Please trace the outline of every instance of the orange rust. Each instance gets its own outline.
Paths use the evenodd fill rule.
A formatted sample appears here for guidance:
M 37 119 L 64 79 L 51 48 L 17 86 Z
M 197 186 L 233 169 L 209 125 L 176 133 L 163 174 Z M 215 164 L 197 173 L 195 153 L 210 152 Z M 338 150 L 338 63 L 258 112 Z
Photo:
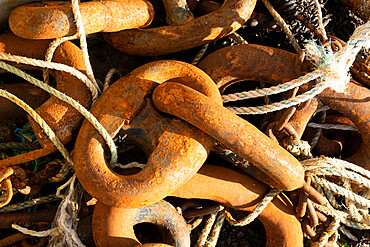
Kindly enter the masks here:
M 370 6 L 370 1 L 366 0 L 340 0 L 341 3 L 347 6 L 357 15 L 366 22 L 366 21 L 370 19 L 370 10 L 369 12 Z
M 298 55 L 280 50 L 276 48 L 266 47 L 255 45 L 239 45 L 221 49 L 207 56 L 199 65 L 216 83 L 220 87 L 246 78 L 271 83 L 281 83 L 298 77 L 307 69 L 306 64 L 301 62 Z M 333 90 L 329 89 L 324 90 L 318 97 L 332 109 L 336 110 L 349 118 L 358 127 L 363 139 L 361 147 L 357 153 L 346 160 L 369 169 L 370 154 L 367 150 L 369 149 L 370 141 L 369 131 L 370 125 L 369 100 L 370 90 L 357 84 L 353 80 L 348 84 L 348 88 L 345 94 L 341 93 L 337 93 Z
M 251 124 L 222 106 L 221 101 L 216 101 L 193 89 L 184 85 L 174 82 L 166 82 L 155 89 L 152 96 L 154 105 L 157 109 L 166 113 L 172 114 L 188 122 L 202 130 L 217 140 L 243 158 L 249 161 L 268 175 L 271 181 L 267 181 L 267 183 L 279 189 L 286 190 L 293 190 L 303 186 L 304 171 L 300 163 L 294 157 Z
M 143 29 L 127 30 L 116 33 L 104 33 L 103 36 L 107 42 L 117 49 L 128 54 L 142 56 L 153 56 L 167 54 L 185 50 L 208 43 L 217 39 L 224 37 L 240 28 L 249 18 L 256 4 L 256 0 L 226 0 L 222 7 L 214 12 L 208 14 L 197 18 L 182 25 L 178 26 L 166 26 L 154 28 Z
M 12 229 L 11 225 L 14 223 L 23 225 L 32 223 L 43 222 L 47 222 L 51 223 L 53 221 L 57 208 L 53 207 L 55 208 L 51 208 L 35 212 L 29 213 L 14 213 L 0 214 L 0 229 Z
M 35 111 L 45 120 L 61 141 L 64 144 L 71 140 L 73 131 L 77 129 L 83 117 L 70 105 L 52 96 Z M 44 56 L 49 44 L 48 40 L 42 41 L 26 40 L 9 33 L 0 35 L 0 52 L 40 59 L 44 59 Z M 90 108 L 91 100 L 90 92 L 83 82 L 77 78 L 65 72 L 52 71 L 52 74 L 56 80 L 57 85 L 56 89 L 74 99 L 86 108 Z M 52 143 L 37 123 L 32 118 L 28 116 L 30 122 L 35 135 L 43 149 L 35 150 L 29 153 L 0 160 L 0 167 L 8 166 L 25 162 L 39 158 L 56 150 Z M 53 61 L 71 66 L 80 71 L 86 73 L 81 50 L 71 42 L 65 42 L 56 49 L 54 56 Z M 30 66 L 17 66 L 23 68 L 33 68 Z
M 168 25 L 183 25 L 193 20 L 194 18 L 193 14 L 190 9 L 188 5 L 186 0 L 163 0 L 163 2 L 166 12 L 166 21 Z
M 16 243 L 25 239 L 27 239 L 31 237 L 31 236 L 21 233 L 16 233 L 0 240 L 0 246 L 12 246 Z
M 156 61 L 138 68 L 119 80 L 103 93 L 92 108 L 91 112 L 106 129 L 111 136 L 115 136 L 120 130 L 139 145 L 147 155 L 148 161 L 143 170 L 136 174 L 130 175 L 119 175 L 108 168 L 104 153 L 105 141 L 89 122 L 85 121 L 81 128 L 75 144 L 74 157 L 74 163 L 77 176 L 79 180 L 88 193 L 103 203 L 109 205 L 129 208 L 146 206 L 159 201 L 193 176 L 204 162 L 214 142 L 212 138 L 198 129 L 181 120 L 161 116 L 155 111 L 148 98 L 158 84 L 175 78 L 184 83 L 191 82 L 199 90 L 209 96 L 221 99 L 217 89 L 208 86 L 212 81 L 204 72 L 192 65 L 177 61 Z
M 21 6 L 13 10 L 9 18 L 9 25 L 13 33 L 20 37 L 30 39 L 50 39 L 74 35 L 77 31 L 76 23 L 70 3 L 61 1 L 55 1 L 53 2 L 37 2 Z M 116 32 L 121 30 L 144 27 L 150 24 L 154 16 L 153 6 L 147 0 L 108 0 L 104 1 L 92 1 L 79 4 L 82 20 L 84 25 L 85 33 L 88 34 L 100 32 Z
M 185 221 L 182 217 L 172 205 L 165 201 L 160 201 L 152 205 L 141 208 L 128 209 L 108 206 L 100 202 L 98 202 L 94 209 L 93 218 L 93 235 L 96 246 L 110 246 L 108 247 L 119 246 L 125 247 L 132 246 L 136 246 L 140 244 L 139 240 L 136 238 L 133 227 L 137 224 L 142 223 L 151 223 L 156 225 L 160 229 L 169 231 L 171 238 L 169 244 L 176 247 L 190 247 L 190 232 Z M 170 246 L 166 244 L 149 244 L 143 246 Z
M 50 97 L 48 93 L 41 89 L 29 83 L 15 83 L 13 84 L 0 84 L 0 88 L 9 92 L 15 95 L 19 98 L 26 102 L 30 107 L 34 109 L 38 107 L 43 103 Z M 0 103 L 1 107 L 0 112 L 0 119 L 22 118 L 26 117 L 26 112 L 18 106 L 12 102 L 7 99 L 0 97 Z
M 251 212 L 269 190 L 268 186 L 249 176 L 224 167 L 214 166 L 205 164 L 194 177 L 171 194 L 173 196 L 184 198 L 191 198 L 204 199 L 216 201 L 228 206 L 239 210 L 243 210 Z M 303 236 L 300 223 L 295 214 L 293 206 L 287 197 L 282 194 L 274 199 L 267 206 L 258 217 L 264 226 L 266 233 L 266 246 L 273 246 L 277 247 L 284 246 L 303 246 Z
M 348 86 L 344 93 L 338 93 L 331 89 L 325 89 L 319 96 L 322 101 L 332 109 L 337 111 L 341 113 L 345 116 L 349 118 L 357 127 L 361 133 L 362 141 L 360 149 L 352 156 L 344 159 L 355 164 L 363 167 L 369 170 L 370 166 L 369 159 L 370 161 L 370 151 L 369 153 L 370 145 L 370 101 L 368 100 L 370 97 L 370 90 L 365 87 L 359 85 L 352 80 L 348 84 Z

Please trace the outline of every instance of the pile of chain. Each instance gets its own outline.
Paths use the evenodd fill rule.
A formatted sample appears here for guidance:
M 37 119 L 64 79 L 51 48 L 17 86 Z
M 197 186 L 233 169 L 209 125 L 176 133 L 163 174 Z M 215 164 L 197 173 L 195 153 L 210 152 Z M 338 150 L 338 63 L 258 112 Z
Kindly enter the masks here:
M 135 246 L 140 244 L 161 242 L 177 246 L 229 246 L 223 240 L 229 228 L 224 226 L 225 219 L 231 226 L 245 226 L 258 219 L 262 222 L 267 246 L 303 246 L 303 240 L 313 246 L 337 246 L 344 243 L 359 244 L 369 242 L 370 212 L 369 108 L 370 64 L 368 53 L 370 46 L 369 4 L 365 1 L 274 0 L 268 1 L 227 0 L 223 5 L 218 1 L 155 1 L 87 1 L 58 4 L 50 2 L 26 4 L 27 0 L 15 6 L 4 0 L 7 5 L 0 12 L 0 105 L 0 181 L 0 229 L 9 229 L 0 233 L 0 246 L 36 245 L 41 246 Z M 151 223 L 159 226 L 160 231 L 155 230 L 140 223 Z M 67 14 L 54 17 L 53 7 Z M 102 58 L 101 48 L 114 55 Z M 240 220 L 236 210 L 248 212 Z M 33 68 L 40 68 L 42 73 L 23 70 Z M 112 60 L 113 56 L 124 59 L 125 63 Z M 20 77 L 28 83 L 12 83 Z M 78 48 L 71 40 L 80 40 Z

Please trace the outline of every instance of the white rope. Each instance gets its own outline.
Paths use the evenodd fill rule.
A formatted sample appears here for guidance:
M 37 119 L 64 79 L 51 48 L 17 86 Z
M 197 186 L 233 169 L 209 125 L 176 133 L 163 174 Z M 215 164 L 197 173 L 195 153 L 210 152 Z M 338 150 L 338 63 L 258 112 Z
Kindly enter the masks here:
M 30 230 L 26 228 L 20 226 L 16 224 L 12 224 L 11 227 L 19 231 L 24 234 L 36 237 L 46 237 L 53 233 L 58 229 L 54 228 L 48 230 L 42 231 L 38 231 Z
M 318 21 L 319 29 L 321 32 L 325 41 L 326 40 L 328 39 L 325 28 L 323 23 L 323 19 L 322 15 L 321 6 L 318 0 L 314 0 L 314 1 L 316 8 L 318 16 Z
M 111 161 L 112 165 L 116 163 L 118 158 L 117 154 L 117 150 L 114 142 L 107 131 L 90 112 L 75 100 L 59 91 L 53 88 L 39 80 L 12 66 L 0 61 L 0 67 L 19 76 L 33 84 L 39 87 L 61 100 L 71 105 L 83 115 L 96 129 L 102 136 L 105 139 L 112 154 Z
M 253 210 L 249 215 L 239 221 L 234 219 L 231 214 L 227 211 L 225 211 L 227 221 L 232 225 L 235 226 L 244 226 L 250 223 L 256 219 L 260 214 L 275 197 L 279 194 L 280 194 L 281 190 L 277 189 L 271 189 L 264 197 L 261 201 Z
M 82 194 L 82 189 L 75 188 L 76 175 L 73 175 L 71 179 L 69 190 L 67 194 L 63 200 L 60 204 L 54 220 L 53 225 L 57 229 L 50 236 L 49 246 L 59 246 L 82 247 L 86 246 L 81 242 L 76 231 L 77 227 L 77 220 L 79 209 L 79 202 L 81 198 Z
M 103 92 L 107 90 L 110 84 L 111 79 L 114 74 L 116 73 L 120 75 L 120 72 L 115 68 L 111 68 L 107 73 L 107 75 L 106 75 L 103 87 Z
M 42 60 L 24 57 L 22 56 L 13 55 L 4 53 L 0 53 L 0 59 L 3 60 L 31 65 L 44 68 L 54 69 L 60 71 L 66 72 L 74 76 L 83 82 L 89 89 L 92 94 L 93 102 L 97 99 L 98 95 L 98 91 L 95 85 L 94 84 L 86 75 L 79 71 L 74 68 L 67 65 L 53 62 L 47 62 Z
M 207 49 L 208 49 L 209 43 L 206 44 L 202 46 L 202 47 L 196 55 L 194 59 L 192 60 L 191 64 L 193 65 L 197 65 L 204 55 Z
M 370 20 L 367 23 L 357 28 L 343 49 L 335 53 L 331 50 L 331 46 L 326 48 L 318 45 L 312 41 L 307 43 L 305 47 L 307 58 L 313 60 L 316 65 L 316 70 L 289 82 L 273 87 L 256 90 L 247 92 L 237 93 L 232 96 L 231 95 L 223 96 L 223 102 L 242 100 L 247 98 L 260 97 L 283 92 L 302 85 L 314 79 L 320 78 L 320 82 L 311 90 L 295 97 L 268 105 L 253 107 L 227 107 L 236 114 L 262 114 L 283 109 L 303 102 L 321 93 L 324 89 L 329 88 L 339 92 L 344 92 L 350 77 L 348 73 L 349 69 L 354 61 L 356 54 L 360 51 L 362 47 L 369 45 L 368 42 L 370 38 Z
M 76 20 L 77 34 L 79 36 L 81 49 L 83 53 L 84 61 L 87 75 L 92 82 L 96 85 L 97 85 L 91 65 L 89 58 L 88 50 L 87 45 L 86 36 L 83 23 L 81 14 L 79 8 L 79 0 L 71 0 L 72 4 L 72 8 L 75 20 Z
M 313 123 L 309 123 L 308 122 L 307 127 L 314 128 L 324 129 L 333 130 L 339 130 L 354 131 L 358 131 L 358 128 L 354 126 L 349 125 L 337 124 L 327 124 Z
M 275 20 L 282 29 L 294 48 L 297 53 L 299 54 L 301 53 L 301 49 L 297 41 L 294 37 L 294 36 L 290 30 L 289 27 L 284 20 L 279 14 L 273 7 L 271 3 L 267 0 L 262 0 L 263 3 L 266 7 Z
M 306 171 L 306 175 L 311 177 L 313 186 L 322 189 L 317 189 L 322 195 L 327 196 L 325 205 L 320 205 L 313 203 L 314 207 L 321 212 L 336 218 L 339 218 L 341 223 L 347 226 L 358 229 L 370 229 L 370 217 L 369 212 L 370 204 L 370 200 L 362 196 L 351 191 L 351 181 L 359 184 L 366 189 L 370 189 L 370 172 L 363 168 L 342 160 L 322 156 L 322 157 L 305 160 L 301 162 Z M 335 181 L 345 181 L 342 187 L 326 179 L 329 177 L 336 177 Z M 339 195 L 343 196 L 345 200 L 343 205 L 339 204 L 333 195 Z
M 2 89 L 0 89 L 0 96 L 6 98 L 10 100 L 17 105 L 27 112 L 40 126 L 52 142 L 57 148 L 61 153 L 68 163 L 73 164 L 73 163 L 68 152 L 57 136 L 56 136 L 54 132 L 46 122 L 41 118 L 39 114 L 23 101 L 14 95 Z M 1 64 L 4 62 L 0 62 L 0 66 L 1 68 Z

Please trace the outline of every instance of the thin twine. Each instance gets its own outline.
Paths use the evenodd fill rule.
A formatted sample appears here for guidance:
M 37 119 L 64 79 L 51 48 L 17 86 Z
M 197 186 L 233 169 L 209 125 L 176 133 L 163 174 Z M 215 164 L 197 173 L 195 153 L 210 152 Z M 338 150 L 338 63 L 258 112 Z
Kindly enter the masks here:
M 341 124 L 330 124 L 314 123 L 312 122 L 307 124 L 307 127 L 314 128 L 324 129 L 331 130 L 337 130 L 354 131 L 358 131 L 358 128 L 354 126 Z
M 87 45 L 86 36 L 83 23 L 82 18 L 79 7 L 79 0 L 71 0 L 72 4 L 72 8 L 75 20 L 76 20 L 77 34 L 79 36 L 81 49 L 83 52 L 84 61 L 87 75 L 91 81 L 93 81 L 95 85 L 97 85 L 91 65 L 89 58 L 88 50 Z
M 63 145 L 52 129 L 50 127 L 40 116 L 37 112 L 36 112 L 23 101 L 14 95 L 10 93 L 5 90 L 0 89 L 0 96 L 10 100 L 11 101 L 16 104 L 28 113 L 40 126 L 44 131 L 49 138 L 61 153 L 63 156 L 67 161 L 68 162 L 72 164 L 73 163 L 70 157 L 68 152 Z M 0 67 L 2 67 L 3 62 L 0 62 Z
M 235 226 L 243 226 L 247 225 L 255 220 L 260 214 L 275 197 L 279 194 L 280 194 L 281 190 L 277 189 L 271 189 L 264 197 L 261 201 L 253 210 L 249 215 L 244 218 L 240 220 L 235 220 L 228 210 L 225 212 L 227 221 L 232 225 Z
M 42 60 L 24 57 L 22 56 L 13 55 L 4 53 L 0 53 L 0 59 L 3 60 L 9 61 L 26 64 L 45 68 L 54 69 L 60 71 L 66 72 L 74 76 L 80 80 L 87 86 L 90 91 L 92 95 L 92 100 L 94 101 L 96 100 L 98 96 L 98 92 L 99 92 L 94 84 L 86 75 L 74 68 L 67 65 L 53 62 L 47 62 Z
M 206 44 L 202 46 L 202 47 L 196 55 L 194 59 L 192 60 L 191 64 L 193 65 L 197 65 L 200 61 L 204 55 L 208 48 L 209 44 L 210 43 L 206 43 Z
M 287 24 L 277 11 L 274 8 L 271 3 L 267 0 L 262 0 L 263 4 L 264 4 L 279 26 L 281 27 L 291 43 L 297 54 L 300 54 L 302 50 L 294 36 L 290 30 L 289 26 Z
M 118 155 L 117 154 L 117 150 L 114 142 L 107 131 L 90 112 L 75 100 L 72 98 L 53 88 L 39 80 L 27 74 L 21 70 L 17 68 L 0 61 L 0 68 L 6 69 L 8 71 L 17 75 L 35 85 L 39 87 L 61 100 L 71 105 L 83 115 L 96 129 L 102 136 L 105 139 L 112 154 L 110 164 L 113 165 L 117 162 Z M 66 160 L 70 160 L 69 162 L 73 162 L 70 159 L 65 157 Z
M 67 37 L 58 38 L 52 41 L 49 45 L 48 49 L 46 50 L 45 59 L 46 62 L 51 62 L 53 57 L 54 53 L 58 46 L 67 41 L 77 39 L 78 37 L 77 33 L 76 35 L 71 36 Z M 49 69 L 47 68 L 43 68 L 43 74 L 44 82 L 48 84 L 50 84 L 49 75 Z
M 11 205 L 8 205 L 0 209 L 0 213 L 7 213 L 21 210 L 29 208 L 34 206 L 43 204 L 48 203 L 59 200 L 55 195 L 49 195 L 47 196 L 36 198 Z
M 229 34 L 229 37 L 235 41 L 239 44 L 248 44 L 248 42 L 240 35 L 236 32 L 232 32 L 234 33 Z
M 223 95 L 223 104 L 230 101 L 243 100 L 249 98 L 260 97 L 283 92 L 292 89 L 319 77 L 321 80 L 314 88 L 309 91 L 295 97 L 268 105 L 253 107 L 228 107 L 228 109 L 237 114 L 262 114 L 279 110 L 301 103 L 318 95 L 325 89 L 329 87 L 337 91 L 345 89 L 345 84 L 349 79 L 348 70 L 354 61 L 356 54 L 360 51 L 362 47 L 367 45 L 367 42 L 370 38 L 370 20 L 367 23 L 357 28 L 351 37 L 346 46 L 334 54 L 333 54 L 329 46 L 327 54 L 322 46 L 321 48 L 311 41 L 306 46 L 306 50 L 308 47 L 313 54 L 308 54 L 310 59 L 315 59 L 317 65 L 317 69 L 305 75 L 286 83 L 269 88 L 260 89 L 252 91 L 238 93 L 231 95 Z
M 316 130 L 313 137 L 310 142 L 311 150 L 315 149 L 314 148 L 317 144 L 322 133 L 322 128 L 320 128 Z M 326 114 L 326 109 L 325 111 L 321 111 L 316 113 L 319 119 L 318 120 L 319 124 L 323 124 L 325 122 L 327 113 Z
M 25 228 L 13 223 L 11 226 L 12 228 L 17 230 L 24 234 L 36 237 L 46 237 L 53 233 L 58 229 L 55 228 L 50 229 L 43 231 L 38 231 L 30 230 L 26 228 Z
M 111 68 L 107 73 L 107 75 L 106 75 L 103 87 L 103 92 L 107 90 L 110 84 L 110 83 L 112 76 L 116 73 L 120 75 L 121 76 L 120 72 L 115 68 Z
M 220 211 L 215 222 L 208 241 L 206 241 L 206 246 L 211 247 L 215 247 L 217 243 L 222 227 L 224 223 L 225 217 L 225 209 L 221 211 Z
M 322 194 L 327 196 L 325 205 L 321 205 L 314 203 L 313 204 L 316 209 L 335 218 L 339 218 L 341 223 L 352 228 L 363 229 L 370 229 L 370 216 L 367 209 L 370 207 L 370 200 L 358 195 L 351 191 L 349 184 L 351 180 L 367 188 L 370 188 L 370 172 L 363 168 L 342 160 L 322 156 L 318 158 L 302 161 L 302 164 L 305 168 L 307 175 L 311 177 L 313 185 L 318 188 L 317 190 Z M 334 176 L 347 181 L 348 185 L 344 185 L 345 188 L 339 186 L 325 179 L 326 176 Z M 346 205 L 342 205 L 346 208 L 352 207 L 348 210 L 338 210 L 343 208 L 336 200 L 333 193 L 344 196 Z
M 321 6 L 318 0 L 314 0 L 314 1 L 316 8 L 318 16 L 318 21 L 319 29 L 321 32 L 324 39 L 325 40 L 327 40 L 328 39 L 325 28 L 323 23 L 323 19 L 322 15 Z

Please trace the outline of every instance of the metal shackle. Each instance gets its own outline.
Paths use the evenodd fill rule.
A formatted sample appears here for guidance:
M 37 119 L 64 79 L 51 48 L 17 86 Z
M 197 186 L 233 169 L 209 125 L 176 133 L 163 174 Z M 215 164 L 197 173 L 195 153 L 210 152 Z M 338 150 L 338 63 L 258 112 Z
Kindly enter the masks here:
M 249 176 L 227 168 L 223 167 L 204 164 L 195 176 L 171 194 L 173 196 L 184 198 L 204 199 L 216 201 L 226 206 L 245 211 L 251 212 L 269 190 L 268 186 Z M 294 246 L 296 247 L 303 246 L 303 235 L 300 222 L 295 215 L 294 207 L 288 198 L 281 193 L 280 196 L 275 197 L 260 214 L 258 218 L 264 226 L 266 233 L 266 246 L 273 246 L 277 247 Z M 199 185 L 203 185 L 200 190 Z
M 190 247 L 190 232 L 184 219 L 172 205 L 165 201 L 162 200 L 147 207 L 129 209 L 125 208 L 108 206 L 98 201 L 95 207 L 93 215 L 93 233 L 94 241 L 97 247 L 103 246 L 112 247 L 118 246 L 123 247 L 142 246 L 136 237 L 134 231 L 134 226 L 140 223 L 151 223 L 157 226 L 161 230 L 169 231 L 169 239 L 163 236 L 164 240 L 167 240 L 170 245 L 164 244 L 154 244 L 154 243 L 143 245 L 144 246 L 153 246 L 162 247 L 166 246 L 183 247 Z
M 214 40 L 224 37 L 238 29 L 248 20 L 254 9 L 257 0 L 226 0 L 222 7 L 213 12 L 189 21 L 189 18 L 184 18 L 186 23 L 179 25 L 172 25 L 152 28 L 127 30 L 114 33 L 104 33 L 103 36 L 105 40 L 115 48 L 123 52 L 131 55 L 146 56 L 153 56 L 167 54 L 185 50 L 208 43 Z M 182 9 L 181 14 L 188 11 Z M 174 1 L 166 0 L 167 4 Z
M 78 128 L 83 118 L 76 109 L 67 103 L 62 101 L 52 96 L 35 110 L 48 124 L 63 144 L 68 143 L 72 138 L 72 132 Z M 29 57 L 39 59 L 43 59 L 49 44 L 49 40 L 39 40 L 41 41 L 21 39 L 13 34 L 8 33 L 0 35 L 0 52 Z M 67 72 L 51 71 L 56 81 L 56 89 L 74 99 L 86 108 L 90 108 L 91 100 L 90 91 L 82 81 Z M 9 166 L 30 161 L 56 151 L 56 147 L 52 143 L 38 124 L 32 118 L 28 116 L 30 122 L 35 135 L 43 148 L 38 150 L 5 159 L 0 161 L 0 167 Z M 65 42 L 56 49 L 54 55 L 53 62 L 60 63 L 71 66 L 83 73 L 86 73 L 81 50 L 77 46 L 70 42 Z M 35 67 L 17 65 L 17 67 L 26 68 L 33 68 Z
M 220 97 L 217 89 L 207 87 L 212 81 L 204 72 L 192 65 L 177 61 L 157 61 L 141 66 L 116 82 L 103 93 L 92 108 L 91 112 L 106 129 L 111 136 L 115 136 L 120 131 L 132 137 L 147 155 L 148 161 L 144 168 L 139 173 L 132 175 L 120 175 L 109 169 L 104 153 L 105 142 L 97 131 L 93 129 L 92 125 L 87 121 L 82 125 L 76 141 L 74 152 L 74 163 L 77 176 L 79 180 L 88 193 L 106 205 L 131 208 L 140 207 L 152 204 L 162 199 L 192 177 L 205 161 L 211 148 L 215 141 L 205 133 L 181 120 L 164 117 L 157 113 L 151 104 L 150 97 L 155 87 L 166 81 L 175 79 L 185 83 L 192 82 L 193 86 L 205 94 L 215 98 Z
M 18 7 L 11 12 L 9 19 L 9 25 L 13 33 L 20 37 L 30 39 L 52 39 L 76 34 L 77 28 L 72 9 L 71 3 L 60 1 L 55 1 L 51 2 L 37 2 L 28 4 Z M 146 0 L 108 0 L 104 1 L 96 1 L 84 2 L 79 4 L 81 16 L 86 34 L 101 32 L 117 32 L 125 29 L 140 28 L 147 26 L 151 23 L 154 17 L 154 13 L 153 6 Z

